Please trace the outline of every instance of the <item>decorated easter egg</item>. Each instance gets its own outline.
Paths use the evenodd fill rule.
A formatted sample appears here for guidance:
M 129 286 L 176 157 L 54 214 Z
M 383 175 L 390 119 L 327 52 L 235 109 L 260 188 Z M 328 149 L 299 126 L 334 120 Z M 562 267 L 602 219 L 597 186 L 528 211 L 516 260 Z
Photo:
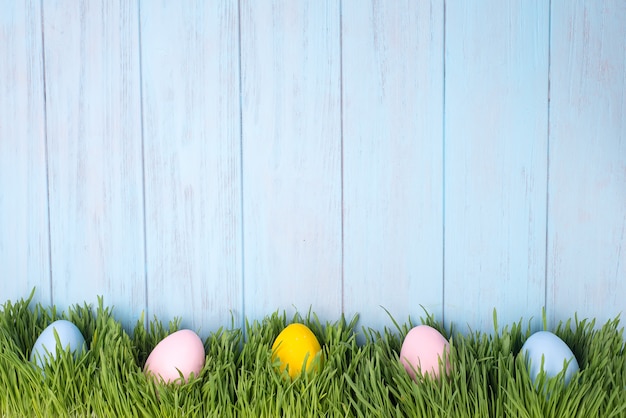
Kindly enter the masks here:
M 37 339 L 32 349 L 30 356 L 30 361 L 41 367 L 46 363 L 56 358 L 57 342 L 55 335 L 58 336 L 58 340 L 60 344 L 61 349 L 73 352 L 75 357 L 78 352 L 85 348 L 85 340 L 79 329 L 71 322 L 67 320 L 57 320 L 44 329 Z
M 439 377 L 439 363 L 444 357 L 444 351 L 446 356 L 449 354 L 449 344 L 445 337 L 437 330 L 427 325 L 420 325 L 411 329 L 406 336 L 401 347 L 400 360 L 405 369 L 412 378 L 416 379 L 416 371 L 420 371 L 422 375 L 430 374 L 434 377 Z M 449 361 L 446 367 L 448 372 L 450 367 Z
M 192 374 L 197 377 L 200 373 L 205 363 L 205 351 L 203 342 L 196 333 L 188 329 L 184 329 L 173 333 L 160 341 L 147 358 L 144 368 L 145 372 L 166 383 L 176 381 L 180 384 L 181 374 L 186 383 Z
M 280 360 L 280 371 L 283 372 L 286 368 L 289 375 L 292 379 L 300 374 L 306 360 L 306 370 L 309 371 L 313 368 L 315 358 L 321 351 L 321 347 L 317 339 L 311 330 L 307 326 L 298 323 L 294 323 L 287 326 L 277 337 L 272 347 L 272 360 Z
M 554 334 L 547 331 L 541 331 L 535 333 L 528 338 L 522 347 L 521 352 L 529 369 L 529 374 L 534 384 L 542 368 L 542 363 L 547 378 L 551 378 L 555 376 L 566 368 L 564 379 L 566 385 L 569 383 L 575 373 L 579 370 L 579 366 L 574 354 L 564 341 Z

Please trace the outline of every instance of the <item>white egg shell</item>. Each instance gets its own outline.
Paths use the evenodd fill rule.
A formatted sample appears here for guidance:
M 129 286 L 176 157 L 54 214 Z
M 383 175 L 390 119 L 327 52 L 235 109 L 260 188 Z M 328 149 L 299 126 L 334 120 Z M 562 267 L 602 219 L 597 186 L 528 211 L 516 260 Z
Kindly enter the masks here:
M 198 335 L 191 330 L 185 329 L 173 333 L 160 341 L 147 358 L 144 369 L 146 373 L 151 374 L 167 383 L 178 380 L 180 383 L 180 372 L 183 376 L 186 383 L 190 377 L 192 372 L 197 377 L 205 364 L 205 355 L 204 344 Z
M 548 379 L 554 377 L 563 370 L 565 362 L 568 362 L 564 378 L 565 385 L 569 383 L 575 373 L 579 370 L 579 366 L 574 354 L 564 341 L 554 334 L 547 331 L 541 331 L 535 333 L 529 337 L 523 345 L 521 351 L 529 368 L 529 374 L 534 384 L 541 370 L 542 359 L 543 357 L 543 369 Z
M 405 369 L 414 380 L 416 376 L 415 371 L 419 370 L 423 375 L 430 374 L 435 377 L 439 377 L 439 360 L 444 358 L 444 351 L 448 356 L 449 350 L 449 343 L 441 333 L 435 329 L 427 325 L 419 325 L 410 330 L 403 342 L 400 354 L 400 360 Z M 447 371 L 449 371 L 450 366 L 449 361 L 446 366 Z
M 85 340 L 79 329 L 72 322 L 65 320 L 57 320 L 44 329 L 36 341 L 32 349 L 30 357 L 30 361 L 41 367 L 47 362 L 56 357 L 56 352 L 57 346 L 55 336 L 55 330 L 59 338 L 62 349 L 68 349 L 74 353 L 74 355 L 85 347 Z

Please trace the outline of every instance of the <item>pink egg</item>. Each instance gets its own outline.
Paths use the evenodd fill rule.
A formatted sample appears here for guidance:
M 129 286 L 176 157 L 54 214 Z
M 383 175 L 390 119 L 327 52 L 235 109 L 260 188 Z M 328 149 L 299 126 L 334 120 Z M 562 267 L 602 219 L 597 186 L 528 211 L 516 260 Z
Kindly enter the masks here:
M 178 380 L 180 383 L 180 372 L 184 377 L 185 383 L 190 378 L 191 372 L 197 377 L 205 364 L 205 352 L 203 342 L 195 332 L 186 329 L 177 331 L 163 339 L 153 350 L 146 361 L 144 371 L 157 377 L 167 383 Z
M 408 332 L 401 347 L 400 360 L 402 364 L 411 377 L 415 379 L 416 375 L 415 371 L 420 370 L 423 375 L 430 374 L 434 377 L 439 377 L 439 359 L 444 357 L 444 351 L 449 356 L 449 344 L 445 337 L 435 329 L 426 325 L 421 325 L 415 327 Z M 450 366 L 449 361 L 445 367 L 449 373 Z

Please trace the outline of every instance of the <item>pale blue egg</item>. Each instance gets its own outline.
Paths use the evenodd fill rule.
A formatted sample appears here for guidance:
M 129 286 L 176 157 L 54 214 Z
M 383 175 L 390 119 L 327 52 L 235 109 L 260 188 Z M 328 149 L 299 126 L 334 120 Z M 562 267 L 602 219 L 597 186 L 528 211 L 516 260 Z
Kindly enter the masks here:
M 65 320 L 58 320 L 47 326 L 37 339 L 33 347 L 30 357 L 30 361 L 41 367 L 52 359 L 56 358 L 56 352 L 57 346 L 55 336 L 55 330 L 58 336 L 61 346 L 64 350 L 68 348 L 76 357 L 76 353 L 81 351 L 85 345 L 85 340 L 79 329 L 72 322 Z
M 574 354 L 564 341 L 554 334 L 547 331 L 541 331 L 535 333 L 528 338 L 522 347 L 521 352 L 525 359 L 526 363 L 529 368 L 529 374 L 534 384 L 541 370 L 543 357 L 543 369 L 548 379 L 556 376 L 563 371 L 567 361 L 567 367 L 564 377 L 565 386 L 570 382 L 575 373 L 579 371 L 579 366 Z

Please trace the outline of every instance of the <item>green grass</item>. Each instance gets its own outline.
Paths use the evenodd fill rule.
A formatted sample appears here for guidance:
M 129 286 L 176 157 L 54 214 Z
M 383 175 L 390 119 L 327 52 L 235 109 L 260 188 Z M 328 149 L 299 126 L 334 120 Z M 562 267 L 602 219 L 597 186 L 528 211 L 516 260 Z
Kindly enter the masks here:
M 63 313 L 31 302 L 32 295 L 25 300 L 4 303 L 0 314 L 0 417 L 111 417 L 184 417 L 442 417 L 626 417 L 626 349 L 618 318 L 598 327 L 594 321 L 574 319 L 561 324 L 553 331 L 569 345 L 578 359 L 582 371 L 566 386 L 561 375 L 549 380 L 541 375 L 535 387 L 518 352 L 532 331 L 520 321 L 500 329 L 494 311 L 494 331 L 490 333 L 463 333 L 445 328 L 428 314 L 420 321 L 439 329 L 451 342 L 450 359 L 452 370 L 449 376 L 437 380 L 422 375 L 414 383 L 399 363 L 398 356 L 403 338 L 415 324 L 394 322 L 395 328 L 378 331 L 366 328 L 357 329 L 358 317 L 324 323 L 312 313 L 287 318 L 285 314 L 273 313 L 262 320 L 246 324 L 245 330 L 234 327 L 217 331 L 205 340 L 206 364 L 200 375 L 183 385 L 155 383 L 141 372 L 147 356 L 160 340 L 180 327 L 180 321 L 176 319 L 165 325 L 155 318 L 146 330 L 144 318 L 139 318 L 133 332 L 127 333 L 100 299 L 97 307 L 77 304 Z M 290 322 L 302 322 L 310 327 L 322 345 L 324 359 L 319 372 L 306 373 L 292 381 L 277 372 L 271 357 L 271 346 L 278 333 Z M 89 348 L 75 359 L 70 352 L 61 352 L 57 361 L 40 370 L 29 362 L 30 351 L 38 335 L 52 321 L 63 318 L 72 321 L 83 332 Z M 357 333 L 361 334 L 364 342 L 357 343 Z

